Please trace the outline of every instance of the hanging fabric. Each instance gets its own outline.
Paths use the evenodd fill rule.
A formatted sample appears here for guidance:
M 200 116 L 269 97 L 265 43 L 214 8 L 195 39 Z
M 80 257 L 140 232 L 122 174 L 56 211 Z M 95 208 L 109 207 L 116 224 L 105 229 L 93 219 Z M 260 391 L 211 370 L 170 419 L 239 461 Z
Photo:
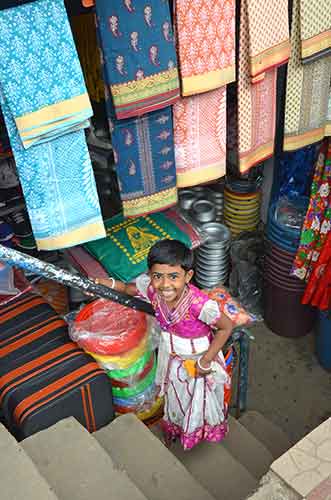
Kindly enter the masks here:
M 221 87 L 235 80 L 235 0 L 174 0 L 174 16 L 182 91 L 183 97 L 201 93 Z
M 302 54 L 302 46 L 300 16 L 300 0 L 294 0 L 293 4 L 291 40 L 292 50 L 287 73 L 285 117 L 284 142 L 284 150 L 288 151 L 298 149 L 321 140 L 326 136 L 331 135 L 331 100 L 330 91 L 331 69 L 331 55 L 326 55 L 303 65 Z M 318 26 L 318 19 L 329 14 L 323 11 L 323 1 L 321 2 L 313 2 L 315 15 L 310 14 L 309 19 L 312 26 Z
M 179 98 L 179 85 L 176 56 L 168 1 L 150 0 L 146 2 L 132 0 L 112 2 L 108 0 L 97 0 L 96 7 L 101 46 L 103 51 L 107 79 L 112 97 L 117 118 L 122 119 L 137 116 L 166 107 L 174 103 Z
M 311 193 L 309 205 L 303 225 L 300 242 L 292 270 L 292 274 L 302 279 L 308 279 L 314 265 L 318 261 L 320 253 L 324 245 L 331 228 L 331 140 L 326 140 L 322 145 L 316 165 L 313 180 L 311 187 Z
M 77 16 L 79 15 L 71 17 L 71 24 L 79 57 L 88 91 L 89 97 L 94 101 L 98 103 L 104 100 L 104 83 L 102 77 L 99 48 L 97 42 L 95 13 L 88 13 Z
M 101 46 L 103 75 L 105 80 L 106 110 L 108 116 L 117 175 L 124 216 L 131 217 L 160 211 L 177 204 L 176 170 L 175 166 L 172 111 L 170 106 L 135 117 L 120 120 L 116 118 L 116 108 L 109 92 L 109 71 L 107 71 L 107 57 Z M 101 34 L 98 30 L 99 42 L 101 39 Z
M 228 149 L 229 147 L 229 162 L 242 173 L 247 172 L 250 168 L 268 158 L 273 154 L 274 146 L 276 103 L 276 89 L 277 67 L 287 61 L 289 53 L 289 38 L 287 0 L 282 0 L 276 3 L 272 0 L 265 1 L 259 0 L 241 0 L 240 7 L 239 66 L 236 93 L 230 100 Z
M 290 55 L 290 44 L 288 26 L 288 1 L 282 1 L 277 4 L 271 0 L 269 0 L 264 4 L 257 0 L 242 0 L 246 5 L 246 11 L 249 42 L 248 43 L 249 68 L 252 82 L 257 82 L 264 78 L 266 71 L 279 66 L 287 62 Z
M 51 250 L 75 245 L 87 241 L 103 237 L 105 233 L 94 178 L 83 129 L 88 126 L 91 109 L 65 8 L 62 0 L 37 0 L 17 8 L 0 11 L 0 100 L 7 128 L 37 245 L 40 250 Z
M 325 241 L 324 245 L 316 263 L 314 263 L 313 269 L 311 274 L 304 294 L 302 299 L 302 303 L 311 305 L 317 307 L 321 310 L 329 311 L 331 308 L 331 232 L 329 232 Z
M 184 187 L 196 185 L 218 179 L 225 175 L 226 161 L 226 86 L 212 91 L 190 97 L 181 98 L 173 107 L 174 119 L 174 134 L 177 177 L 177 187 Z
M 300 0 L 299 5 L 300 41 L 301 39 L 301 52 L 302 62 L 304 63 L 312 61 L 331 53 L 331 12 L 329 0 Z
M 175 164 L 173 134 L 172 108 L 168 107 L 161 110 L 149 113 L 141 117 L 124 120 L 115 120 L 112 124 L 111 135 L 119 186 L 123 208 L 124 216 L 136 216 L 160 211 L 177 203 L 176 171 Z

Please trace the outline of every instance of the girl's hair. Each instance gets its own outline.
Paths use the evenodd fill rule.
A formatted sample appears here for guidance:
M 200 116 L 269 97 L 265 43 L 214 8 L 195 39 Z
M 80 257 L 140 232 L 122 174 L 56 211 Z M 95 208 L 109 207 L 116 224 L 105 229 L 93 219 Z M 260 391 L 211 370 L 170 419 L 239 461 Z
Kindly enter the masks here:
M 158 242 L 152 246 L 149 252 L 147 259 L 148 268 L 151 269 L 153 265 L 158 264 L 164 264 L 172 266 L 179 265 L 183 268 L 186 272 L 192 269 L 193 265 L 193 255 L 192 251 L 181 242 L 177 240 L 164 239 Z

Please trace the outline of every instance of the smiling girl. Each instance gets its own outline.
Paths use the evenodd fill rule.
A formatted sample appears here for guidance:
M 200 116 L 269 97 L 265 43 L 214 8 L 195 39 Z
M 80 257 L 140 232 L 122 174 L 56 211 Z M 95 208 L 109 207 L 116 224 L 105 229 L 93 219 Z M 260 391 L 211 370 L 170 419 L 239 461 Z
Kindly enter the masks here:
M 190 449 L 202 440 L 218 442 L 226 435 L 227 427 L 226 417 L 228 409 L 224 406 L 224 386 L 230 382 L 226 371 L 222 348 L 231 334 L 233 325 L 230 319 L 220 312 L 217 302 L 210 300 L 208 296 L 190 283 L 193 273 L 193 255 L 191 250 L 177 240 L 162 240 L 151 248 L 147 258 L 149 274 L 138 277 L 135 284 L 125 284 L 116 280 L 98 280 L 98 282 L 130 295 L 138 295 L 150 301 L 155 312 L 155 316 L 162 330 L 158 355 L 158 364 L 156 383 L 160 388 L 160 394 L 165 396 L 165 408 L 163 427 L 167 444 L 179 436 L 184 449 Z M 187 369 L 193 361 L 194 371 Z

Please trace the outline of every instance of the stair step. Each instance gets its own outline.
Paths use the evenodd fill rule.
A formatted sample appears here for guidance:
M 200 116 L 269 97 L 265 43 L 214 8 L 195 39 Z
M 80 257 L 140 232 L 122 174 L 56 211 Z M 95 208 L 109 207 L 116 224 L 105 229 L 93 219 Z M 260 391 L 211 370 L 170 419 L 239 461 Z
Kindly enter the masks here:
M 272 453 L 274 460 L 281 456 L 284 453 L 293 445 L 285 433 L 277 426 L 258 412 L 250 410 L 246 412 L 239 418 L 239 422 L 252 434 Z
M 33 462 L 7 430 L 0 423 L 0 468 L 1 500 L 57 500 L 58 498 L 44 478 L 39 472 Z
M 273 461 L 273 457 L 271 453 L 264 444 L 257 440 L 255 436 L 248 431 L 240 422 L 232 417 L 229 417 L 229 426 L 230 430 L 228 434 L 221 444 L 225 448 L 230 452 L 232 456 L 242 464 L 253 476 L 259 480 L 268 470 Z
M 145 495 L 150 500 L 213 500 L 212 496 L 208 493 L 171 453 L 134 414 L 128 414 L 117 418 L 110 424 L 93 434 L 96 439 L 111 456 L 115 463 L 126 470 L 131 479 Z
M 199 444 L 189 451 L 184 451 L 180 443 L 176 442 L 171 448 L 171 450 L 193 476 L 198 481 L 218 500 L 243 500 L 258 487 L 258 481 L 248 471 L 245 467 L 232 456 L 230 452 L 218 443 L 210 443 L 204 442 Z
M 124 471 L 119 470 L 115 467 L 111 458 L 93 437 L 73 418 L 68 418 L 59 422 L 53 426 L 34 435 L 22 441 L 21 445 L 47 480 L 61 500 L 90 500 L 94 498 L 98 500 L 147 500 L 141 492 L 132 482 Z

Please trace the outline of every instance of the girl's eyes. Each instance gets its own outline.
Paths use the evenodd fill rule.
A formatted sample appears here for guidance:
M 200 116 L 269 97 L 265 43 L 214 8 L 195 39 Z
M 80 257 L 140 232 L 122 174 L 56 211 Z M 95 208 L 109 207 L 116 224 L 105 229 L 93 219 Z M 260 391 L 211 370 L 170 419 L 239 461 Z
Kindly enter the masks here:
M 162 278 L 162 275 L 156 274 L 154 274 L 153 277 L 154 279 L 158 280 Z M 169 278 L 174 281 L 176 280 L 178 276 L 176 275 L 169 275 Z

